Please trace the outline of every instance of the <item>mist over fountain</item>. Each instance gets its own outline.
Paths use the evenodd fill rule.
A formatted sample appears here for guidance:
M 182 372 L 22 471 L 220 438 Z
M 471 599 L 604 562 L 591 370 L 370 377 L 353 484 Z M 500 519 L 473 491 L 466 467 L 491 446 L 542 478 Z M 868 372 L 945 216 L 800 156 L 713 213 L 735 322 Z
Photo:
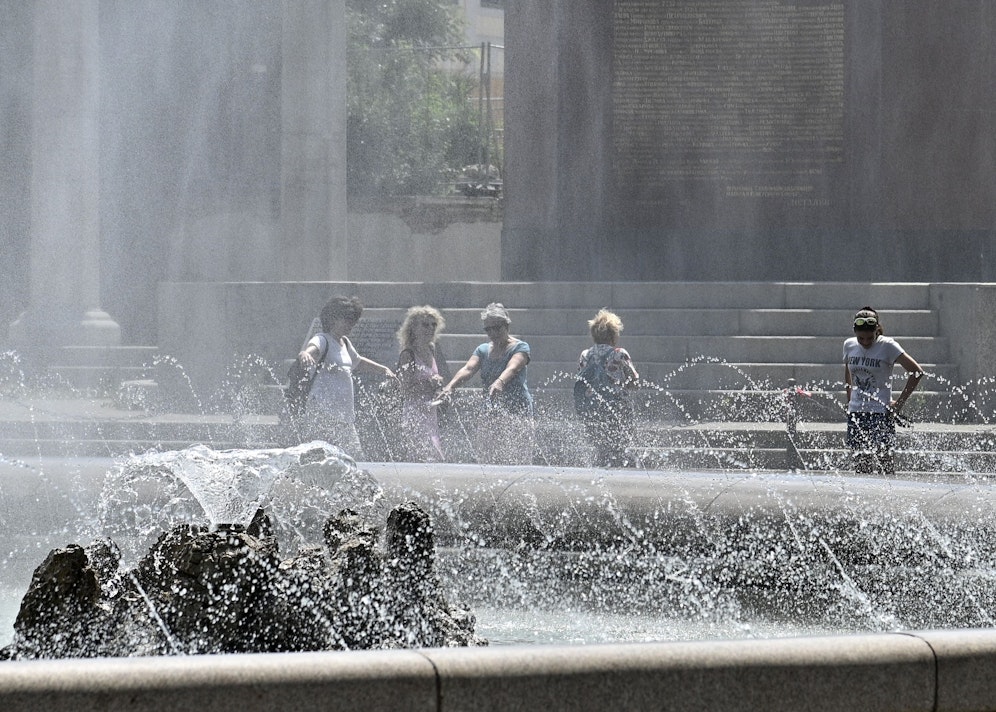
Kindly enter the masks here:
M 994 644 L 986 635 L 994 614 L 991 455 L 993 285 L 954 282 L 992 278 L 992 160 L 983 140 L 994 97 L 986 86 L 994 15 L 978 3 L 896 7 L 885 3 L 708 3 L 708 24 L 680 3 L 666 23 L 657 1 L 509 3 L 508 141 L 501 232 L 448 218 L 426 203 L 385 217 L 347 211 L 344 178 L 345 90 L 343 4 L 227 2 L 200 4 L 5 2 L 0 51 L 4 174 L 0 313 L 11 326 L 3 407 L 26 455 L 0 453 L 0 553 L 9 631 L 17 614 L 8 603 L 58 570 L 70 575 L 60 603 L 90 616 L 81 648 L 18 641 L 11 654 L 165 654 L 147 668 L 106 660 L 90 666 L 7 663 L 0 706 L 14 710 L 49 680 L 100 705 L 110 695 L 214 709 L 246 691 L 281 708 L 337 703 L 350 688 L 371 709 L 377 693 L 420 680 L 426 707 L 501 708 L 507 694 L 552 708 L 610 708 L 623 694 L 654 707 L 663 698 L 722 709 L 744 698 L 770 709 L 803 709 L 814 699 L 845 707 L 940 709 L 978 693 L 984 709 Z M 650 380 L 638 470 L 589 469 L 574 425 L 553 407 L 543 411 L 548 438 L 534 467 L 440 464 L 336 463 L 315 483 L 316 464 L 275 435 L 271 392 L 282 376 L 281 361 L 329 290 L 364 290 L 384 323 L 413 302 L 469 310 L 506 293 L 562 310 L 597 292 L 598 306 L 692 309 L 654 328 L 685 341 Z M 802 428 L 784 428 L 786 383 L 716 357 L 710 337 L 755 335 L 760 312 L 777 307 L 787 323 L 811 308 L 785 280 L 837 280 L 825 310 L 854 309 L 857 294 L 896 295 L 914 287 L 868 281 L 934 280 L 916 318 L 935 323 L 917 336 L 954 344 L 903 450 L 916 482 L 848 476 L 833 427 L 806 427 L 806 413 L 828 407 L 840 385 L 834 378 L 798 379 Z M 518 650 L 404 651 L 389 659 L 357 653 L 328 679 L 328 658 L 220 655 L 186 668 L 183 653 L 362 647 L 333 626 L 303 624 L 302 568 L 330 579 L 348 553 L 326 541 L 326 522 L 353 533 L 386 578 L 399 577 L 394 550 L 370 545 L 392 511 L 412 501 L 432 519 L 440 587 L 447 601 L 479 615 L 476 633 L 497 643 L 551 643 Z M 178 571 L 157 557 L 166 548 L 262 571 L 267 590 L 245 592 L 237 581 L 195 601 L 200 613 L 171 606 Z M 390 597 L 375 600 L 373 647 L 432 647 L 442 640 Z M 857 632 L 876 636 L 743 644 L 557 649 L 557 644 L 750 638 Z M 83 415 L 44 396 L 91 402 L 102 378 L 129 368 L 144 375 L 127 396 Z M 268 627 L 251 608 L 278 589 L 299 607 Z M 36 390 L 35 370 L 106 369 L 81 389 L 59 375 Z M 235 634 L 222 644 L 176 625 L 186 614 Z M 722 335 L 709 330 L 746 292 L 760 294 Z M 703 371 L 721 392 L 707 403 L 682 381 Z M 432 288 L 356 282 L 381 279 L 389 274 L 438 281 Z M 738 74 L 684 71 L 682 61 L 735 64 Z M 60 625 L 43 605 L 36 642 Z M 540 380 L 554 401 L 569 372 Z M 228 474 L 201 479 L 197 468 L 220 460 Z M 115 626 L 126 602 L 137 636 Z M 813 336 L 813 323 L 767 336 Z M 434 246 L 413 269 L 411 243 Z M 476 641 L 463 614 L 453 617 L 466 642 Z M 260 633 L 292 629 L 274 646 Z M 685 685 L 691 670 L 716 684 Z M 193 411 L 169 433 L 162 421 Z M 143 693 L 120 681 L 153 680 Z M 927 626 L 947 632 L 888 634 Z M 681 42 L 660 54 L 666 32 Z M 637 359 L 669 345 L 655 340 Z M 394 627 L 388 609 L 412 625 Z
M 996 595 L 993 586 L 993 494 L 987 471 L 975 466 L 989 435 L 977 401 L 952 388 L 952 399 L 921 403 L 916 426 L 906 435 L 908 462 L 922 461 L 921 482 L 856 478 L 834 463 L 840 453 L 813 448 L 813 415 L 830 407 L 839 384 L 831 381 L 803 396 L 702 356 L 641 392 L 641 456 L 653 469 L 601 470 L 556 461 L 559 455 L 584 459 L 574 419 L 543 408 L 537 465 L 516 467 L 461 463 L 424 464 L 330 460 L 322 445 L 253 449 L 250 440 L 280 427 L 277 417 L 255 417 L 241 377 L 225 378 L 245 410 L 223 419 L 212 406 L 181 420 L 208 441 L 185 450 L 107 457 L 46 456 L 57 433 L 60 450 L 113 448 L 121 434 L 156 427 L 156 413 L 111 410 L 113 417 L 92 422 L 48 421 L 53 403 L 39 400 L 30 381 L 5 382 L 35 435 L 33 456 L 4 458 L 0 496 L 4 581 L 21 581 L 11 593 L 15 600 L 30 589 L 34 567 L 42 580 L 54 569 L 84 574 L 72 580 L 109 582 L 120 607 L 100 605 L 88 614 L 90 623 L 130 605 L 129 648 L 117 647 L 119 627 L 86 625 L 89 636 L 61 636 L 55 648 L 31 645 L 52 630 L 51 608 L 29 604 L 32 635 L 12 645 L 10 655 L 157 653 L 176 659 L 178 653 L 346 648 L 361 656 L 362 642 L 293 615 L 310 607 L 253 606 L 280 590 L 292 604 L 301 594 L 301 569 L 326 581 L 349 554 L 329 545 L 319 554 L 308 544 L 323 541 L 323 523 L 347 507 L 378 528 L 397 505 L 413 501 L 432 521 L 439 589 L 450 624 L 427 628 L 391 595 L 376 600 L 374 617 L 358 617 L 373 647 L 412 647 L 449 681 L 448 664 L 488 664 L 468 647 L 460 663 L 421 646 L 442 644 L 432 631 L 464 631 L 464 643 L 486 638 L 499 656 L 527 643 L 530 659 L 554 666 L 542 677 L 556 676 L 561 654 L 583 663 L 580 676 L 654 656 L 656 666 L 671 658 L 660 647 L 625 646 L 595 653 L 594 644 L 750 640 L 783 647 L 794 660 L 811 646 L 830 659 L 814 667 L 814 679 L 825 679 L 858 646 L 903 646 L 913 630 L 941 628 L 971 638 L 974 627 L 989 628 Z M 189 576 L 190 565 L 152 565 L 171 557 L 190 562 L 227 558 L 237 572 L 263 569 L 263 591 L 221 586 L 215 596 L 192 596 L 185 608 L 170 601 L 178 575 Z M 718 406 L 737 419 L 723 438 L 716 404 L 702 403 L 702 421 L 678 398 L 680 378 L 715 365 L 751 386 Z M 752 466 L 765 427 L 777 433 L 783 458 L 787 452 L 786 402 L 798 398 L 795 440 L 806 464 L 796 473 Z M 456 444 L 473 425 L 475 393 L 458 398 L 449 436 Z M 953 443 L 930 423 L 950 419 L 983 422 L 959 427 L 960 445 L 950 450 L 943 468 L 937 468 L 938 444 Z M 243 525 L 260 504 L 271 516 L 274 540 L 224 524 Z M 568 373 L 535 384 L 540 403 L 558 399 Z M 222 638 L 184 632 L 183 618 L 224 633 Z M 394 662 L 384 662 L 388 690 L 403 681 Z M 370 438 L 391 438 L 383 424 L 365 430 Z M 375 555 L 389 580 L 394 556 Z M 883 658 L 880 651 L 864 662 L 872 676 Z M 762 675 L 748 678 L 750 685 L 776 686 Z M 693 449 L 706 466 L 687 467 Z M 260 607 L 277 614 L 277 621 L 262 621 Z M 602 680 L 599 690 L 616 690 L 615 683 Z M 849 691 L 864 690 L 852 674 Z M 873 644 L 853 635 L 874 632 Z M 215 501 L 203 508 L 194 493 Z M 282 564 L 269 551 L 275 540 Z M 229 401 L 215 394 L 202 402 Z

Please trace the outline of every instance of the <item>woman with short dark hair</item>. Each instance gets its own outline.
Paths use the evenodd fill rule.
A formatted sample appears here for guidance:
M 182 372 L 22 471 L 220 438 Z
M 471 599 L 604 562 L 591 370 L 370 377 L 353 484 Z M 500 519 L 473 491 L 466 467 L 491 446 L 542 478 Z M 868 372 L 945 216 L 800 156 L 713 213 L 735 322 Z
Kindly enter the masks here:
M 308 396 L 302 428 L 305 438 L 323 440 L 337 446 L 355 459 L 365 459 L 356 425 L 354 398 L 353 372 L 363 370 L 380 373 L 389 378 L 395 377 L 391 369 L 359 354 L 349 339 L 349 334 L 362 315 L 363 305 L 357 297 L 335 296 L 328 301 L 321 311 L 322 332 L 315 335 L 297 356 L 305 372 L 317 371 Z
M 483 409 L 478 414 L 476 453 L 480 460 L 498 464 L 531 464 L 533 452 L 533 401 L 527 385 L 527 368 L 531 355 L 529 344 L 511 335 L 509 331 L 511 320 L 507 310 L 500 302 L 489 303 L 481 313 L 483 328 L 488 340 L 478 346 L 470 357 L 443 389 L 443 394 L 447 399 L 457 387 L 479 372 L 483 389 Z

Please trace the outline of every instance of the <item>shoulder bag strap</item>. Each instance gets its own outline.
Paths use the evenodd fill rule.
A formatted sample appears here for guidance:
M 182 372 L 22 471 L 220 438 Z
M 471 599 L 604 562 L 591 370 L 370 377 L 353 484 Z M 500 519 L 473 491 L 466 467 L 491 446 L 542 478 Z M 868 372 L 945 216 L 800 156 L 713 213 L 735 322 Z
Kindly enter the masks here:
M 403 348 L 399 354 L 396 366 L 396 370 L 400 370 L 401 364 L 402 356 L 407 352 L 412 354 L 412 360 L 415 361 L 415 355 L 413 350 L 409 348 Z
M 330 345 L 328 337 L 323 333 L 319 333 L 320 339 L 324 346 L 324 348 L 320 348 L 320 356 L 317 362 L 316 361 L 316 366 L 320 366 L 325 359 L 328 353 Z

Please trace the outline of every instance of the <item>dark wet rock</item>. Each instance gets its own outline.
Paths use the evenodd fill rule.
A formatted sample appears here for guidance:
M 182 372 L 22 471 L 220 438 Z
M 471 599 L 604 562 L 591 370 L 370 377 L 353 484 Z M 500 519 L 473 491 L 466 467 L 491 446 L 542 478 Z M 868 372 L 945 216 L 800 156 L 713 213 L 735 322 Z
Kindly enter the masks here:
M 353 510 L 345 509 L 338 516 L 329 518 L 323 528 L 325 543 L 330 551 L 334 552 L 347 540 L 356 539 L 364 542 L 371 547 L 375 545 L 379 535 L 376 528 L 363 521 L 361 517 Z
M 326 546 L 306 548 L 282 561 L 267 517 L 260 512 L 247 529 L 206 530 L 185 524 L 163 533 L 132 571 L 120 571 L 117 547 L 107 539 L 95 542 L 85 549 L 75 545 L 51 552 L 36 571 L 17 618 L 13 642 L 0 652 L 0 659 L 6 659 L 358 649 L 481 645 L 487 643 L 475 635 L 473 615 L 451 607 L 443 596 L 435 568 L 434 540 L 430 518 L 415 504 L 397 507 L 389 516 L 385 546 L 379 547 L 379 531 L 349 509 L 328 520 L 324 527 Z
M 22 637 L 28 632 L 24 647 L 28 657 L 34 657 L 43 650 L 48 651 L 55 657 L 74 657 L 73 652 L 78 645 L 89 649 L 94 643 L 93 627 L 101 620 L 100 597 L 100 586 L 95 570 L 91 567 L 86 551 L 78 545 L 70 545 L 63 549 L 53 550 L 35 571 L 14 624 L 15 636 Z

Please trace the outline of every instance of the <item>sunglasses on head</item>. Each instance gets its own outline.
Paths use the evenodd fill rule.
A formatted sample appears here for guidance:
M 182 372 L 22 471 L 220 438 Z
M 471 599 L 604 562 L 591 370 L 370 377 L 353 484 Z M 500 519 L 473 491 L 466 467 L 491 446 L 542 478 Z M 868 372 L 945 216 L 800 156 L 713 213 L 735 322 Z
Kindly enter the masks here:
M 860 327 L 869 326 L 873 327 L 878 325 L 878 319 L 875 317 L 856 317 L 853 323 L 855 327 Z

